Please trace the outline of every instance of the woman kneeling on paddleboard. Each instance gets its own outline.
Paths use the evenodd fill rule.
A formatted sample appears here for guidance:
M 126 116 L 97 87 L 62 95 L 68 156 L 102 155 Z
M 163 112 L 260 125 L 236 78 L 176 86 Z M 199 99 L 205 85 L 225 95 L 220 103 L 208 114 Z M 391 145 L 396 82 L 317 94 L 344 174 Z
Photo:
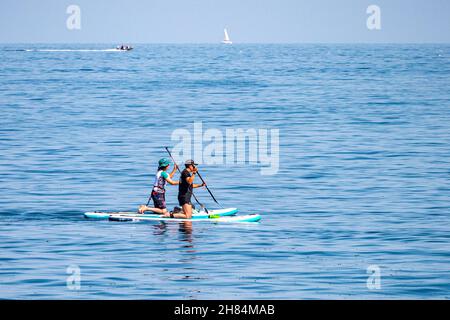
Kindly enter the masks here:
M 181 183 L 178 181 L 173 181 L 172 179 L 177 169 L 176 163 L 174 166 L 174 168 L 170 174 L 166 172 L 170 165 L 170 161 L 166 158 L 159 159 L 159 165 L 155 180 L 151 194 L 152 199 L 154 204 L 153 208 L 145 205 L 141 205 L 138 210 L 141 214 L 146 211 L 150 211 L 159 214 L 165 214 L 168 212 L 166 207 L 165 194 L 165 187 L 167 182 L 172 185 L 177 185 Z
M 192 207 L 191 198 L 193 193 L 193 189 L 205 186 L 207 185 L 205 183 L 199 184 L 195 184 L 193 183 L 198 170 L 197 171 L 195 160 L 188 160 L 184 163 L 186 168 L 182 171 L 179 183 L 179 189 L 178 198 L 179 204 L 182 208 L 182 213 L 165 213 L 165 216 L 169 217 L 168 216 L 176 218 L 183 218 L 192 219 Z

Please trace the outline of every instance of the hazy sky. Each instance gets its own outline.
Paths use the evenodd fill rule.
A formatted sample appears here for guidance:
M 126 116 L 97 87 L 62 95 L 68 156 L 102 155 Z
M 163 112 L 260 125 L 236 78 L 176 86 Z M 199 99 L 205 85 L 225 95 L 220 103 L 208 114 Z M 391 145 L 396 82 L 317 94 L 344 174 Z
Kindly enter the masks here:
M 0 42 L 45 42 L 160 43 L 217 43 L 223 39 L 223 28 L 227 27 L 231 38 L 235 43 L 326 42 L 450 42 L 450 0 L 308 0 L 119 0 L 0 0 Z M 381 30 L 367 30 L 366 21 L 369 16 L 366 12 L 367 7 L 372 4 L 381 7 Z M 67 30 L 66 21 L 69 16 L 66 12 L 67 7 L 74 4 L 81 8 L 81 30 Z

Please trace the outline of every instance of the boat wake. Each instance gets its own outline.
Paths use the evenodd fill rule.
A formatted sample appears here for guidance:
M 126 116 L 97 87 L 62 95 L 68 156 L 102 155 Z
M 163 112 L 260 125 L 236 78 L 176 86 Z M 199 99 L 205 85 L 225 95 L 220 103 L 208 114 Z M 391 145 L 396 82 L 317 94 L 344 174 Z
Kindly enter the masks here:
M 61 211 L 55 210 L 43 211 L 38 211 L 30 209 L 9 209 L 4 210 L 0 210 L 0 220 L 8 219 L 10 221 L 21 220 L 25 219 L 30 220 L 56 220 L 61 219 L 68 220 L 80 220 L 80 216 L 82 216 L 83 212 L 75 210 L 67 210 Z
M 112 49 L 26 49 L 23 51 L 30 52 L 122 52 L 127 50 L 114 49 L 116 48 Z

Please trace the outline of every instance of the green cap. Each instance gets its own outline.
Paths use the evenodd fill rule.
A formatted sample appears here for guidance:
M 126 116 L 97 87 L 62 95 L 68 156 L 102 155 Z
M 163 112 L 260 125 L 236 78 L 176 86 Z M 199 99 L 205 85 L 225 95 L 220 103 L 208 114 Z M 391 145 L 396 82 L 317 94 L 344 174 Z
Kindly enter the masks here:
M 159 167 L 165 167 L 169 165 L 170 165 L 170 160 L 166 158 L 162 158 L 161 160 L 160 158 L 158 165 L 159 163 Z

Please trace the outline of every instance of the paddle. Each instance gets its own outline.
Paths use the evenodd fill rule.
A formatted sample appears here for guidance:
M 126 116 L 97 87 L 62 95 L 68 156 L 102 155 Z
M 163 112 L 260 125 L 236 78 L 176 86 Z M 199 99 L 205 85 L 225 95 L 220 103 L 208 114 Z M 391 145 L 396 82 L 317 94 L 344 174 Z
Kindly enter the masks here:
M 180 174 L 181 174 L 181 171 L 171 153 L 167 146 L 166 148 L 165 146 L 165 150 L 167 151 L 175 166 L 177 166 L 177 169 Z M 192 194 L 197 203 L 204 209 L 207 214 L 209 214 L 208 209 L 201 203 L 199 201 L 193 192 L 192 193 Z
M 198 176 L 205 186 L 207 190 L 211 196 L 214 201 L 218 204 L 220 205 L 219 203 L 214 196 L 206 184 L 206 183 L 199 172 L 197 168 L 197 174 Z

